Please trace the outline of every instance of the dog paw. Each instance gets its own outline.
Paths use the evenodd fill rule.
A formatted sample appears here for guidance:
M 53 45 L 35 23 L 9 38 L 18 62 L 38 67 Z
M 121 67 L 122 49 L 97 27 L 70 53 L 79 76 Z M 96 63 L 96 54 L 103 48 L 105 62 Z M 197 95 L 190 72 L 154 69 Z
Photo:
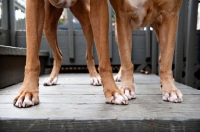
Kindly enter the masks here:
M 25 108 L 33 106 L 39 104 L 39 101 L 38 92 L 32 92 L 34 93 L 28 92 L 21 92 L 21 94 L 20 94 L 16 97 L 15 98 L 13 102 L 13 105 L 19 108 Z
M 121 82 L 121 67 L 119 71 L 117 74 L 117 75 L 114 76 L 115 83 L 116 82 Z
M 183 97 L 182 99 L 183 96 L 180 90 L 177 89 L 173 90 L 164 90 L 163 88 L 162 93 L 162 99 L 165 101 L 174 102 L 175 103 L 179 103 L 183 101 Z
M 124 93 L 129 100 L 131 99 L 135 99 L 136 97 L 135 92 L 135 88 L 133 84 L 129 84 L 123 83 L 125 84 L 121 83 L 120 88 Z
M 121 74 L 119 72 L 118 74 L 114 76 L 115 83 L 116 82 L 121 82 Z
M 58 78 L 56 77 L 54 78 L 46 78 L 44 81 L 44 86 L 49 86 L 56 85 L 58 80 Z
M 92 73 L 94 74 L 90 75 L 90 84 L 94 86 L 101 86 L 102 84 L 100 75 L 97 73 Z
M 101 80 L 101 78 L 97 78 L 93 77 L 95 78 L 90 78 L 90 84 L 96 86 L 101 86 L 102 85 Z
M 115 95 L 108 98 L 106 98 L 106 103 L 111 104 L 123 105 L 127 105 L 128 103 L 128 98 L 124 95 L 125 94 L 121 95 L 116 92 L 117 93 L 113 94 Z

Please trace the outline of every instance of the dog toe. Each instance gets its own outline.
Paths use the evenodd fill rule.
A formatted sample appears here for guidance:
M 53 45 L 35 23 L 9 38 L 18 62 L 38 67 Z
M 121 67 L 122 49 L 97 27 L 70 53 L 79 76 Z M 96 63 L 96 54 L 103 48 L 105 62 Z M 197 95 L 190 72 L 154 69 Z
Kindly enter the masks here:
M 136 98 L 136 97 L 134 92 L 129 90 L 125 90 L 124 94 L 125 92 L 125 95 L 129 98 L 127 99 L 132 99 Z
M 102 85 L 101 80 L 100 78 L 92 77 L 94 78 L 90 78 L 90 81 L 91 85 L 98 86 Z
M 125 95 L 121 95 L 117 93 L 115 93 L 113 97 L 112 95 L 111 97 L 106 99 L 106 103 L 120 105 L 127 105 L 128 103 L 128 99 Z
M 118 73 L 115 77 L 114 75 L 114 80 L 117 82 L 121 82 L 121 77 Z
M 172 90 L 171 92 L 167 92 L 163 93 L 163 95 L 162 99 L 165 101 L 167 101 L 177 103 L 181 103 L 183 101 L 182 96 L 183 96 L 181 92 L 178 90 Z
M 44 86 L 49 86 L 56 85 L 58 80 L 58 78 L 56 77 L 54 78 L 46 78 L 44 82 Z
M 39 104 L 39 102 L 38 95 L 33 94 L 33 95 L 29 93 L 27 94 L 24 96 L 25 95 L 17 96 L 14 100 L 14 106 L 15 106 L 19 108 L 25 108 L 33 106 Z

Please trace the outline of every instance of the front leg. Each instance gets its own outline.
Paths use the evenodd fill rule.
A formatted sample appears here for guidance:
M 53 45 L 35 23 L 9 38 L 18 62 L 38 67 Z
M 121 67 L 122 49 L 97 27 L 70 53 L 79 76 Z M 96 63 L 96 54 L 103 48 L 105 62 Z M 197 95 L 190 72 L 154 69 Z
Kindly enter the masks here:
M 112 73 L 112 69 L 110 65 L 109 53 L 108 36 L 108 5 L 107 0 L 91 0 L 90 3 L 90 18 L 92 27 L 97 50 L 99 63 L 99 70 L 103 87 L 104 87 L 104 94 L 106 97 L 106 101 L 107 103 L 122 104 L 126 104 L 128 103 L 128 99 L 127 98 L 124 94 L 116 85 L 114 81 Z
M 41 40 L 42 32 L 44 20 L 44 1 L 38 0 L 27 0 L 26 3 L 26 29 L 27 49 L 26 64 L 25 71 L 25 77 L 22 85 L 17 96 L 14 100 L 14 105 L 17 107 L 28 107 L 39 104 L 39 95 L 38 97 L 39 89 L 38 87 L 39 83 L 40 64 L 39 57 L 40 42 Z
M 158 40 L 160 44 L 160 55 L 159 59 L 160 67 L 160 80 L 162 92 L 162 98 L 164 101 L 177 102 L 181 102 L 183 101 L 181 92 L 175 85 L 172 72 L 172 65 L 174 50 L 175 42 L 177 27 L 178 17 L 178 13 L 173 13 L 163 12 L 161 16 L 157 19 L 157 21 L 152 24 L 152 26 L 156 32 Z
M 115 78 L 115 80 L 120 80 L 121 82 L 120 87 L 127 97 L 130 99 L 136 98 L 135 93 L 134 81 L 133 74 L 133 65 L 131 60 L 132 44 L 132 33 L 131 20 L 127 13 L 126 15 L 119 10 L 121 9 L 118 9 L 118 5 L 113 4 L 116 11 L 116 39 L 118 43 L 119 52 L 120 56 L 121 64 L 120 70 L 118 74 Z

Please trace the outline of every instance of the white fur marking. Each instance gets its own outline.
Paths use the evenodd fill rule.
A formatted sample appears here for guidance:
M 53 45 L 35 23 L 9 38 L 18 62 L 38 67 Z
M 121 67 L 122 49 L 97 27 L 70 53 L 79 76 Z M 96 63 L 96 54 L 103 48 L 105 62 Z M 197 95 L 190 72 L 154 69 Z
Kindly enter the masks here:
M 139 5 L 143 5 L 147 0 L 128 0 L 129 3 L 132 7 L 137 8 L 138 8 Z
M 145 8 L 143 7 L 144 3 L 148 0 L 128 0 L 129 4 L 133 7 L 134 11 L 134 14 L 135 12 L 137 16 L 138 14 L 139 19 L 139 23 L 137 23 L 137 24 L 132 21 L 132 25 L 134 29 L 136 29 L 140 28 L 140 27 L 142 24 L 143 19 L 145 15 Z

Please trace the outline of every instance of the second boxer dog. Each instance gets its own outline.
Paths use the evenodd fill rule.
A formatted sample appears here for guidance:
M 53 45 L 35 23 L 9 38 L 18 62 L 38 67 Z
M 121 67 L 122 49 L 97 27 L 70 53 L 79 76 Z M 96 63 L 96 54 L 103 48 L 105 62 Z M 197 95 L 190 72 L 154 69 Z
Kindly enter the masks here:
M 45 11 L 44 30 L 45 36 L 53 52 L 54 58 L 54 62 L 53 69 L 50 75 L 50 77 L 45 80 L 44 85 L 48 86 L 57 84 L 58 76 L 60 70 L 62 59 L 62 55 L 59 49 L 57 42 L 57 24 L 63 10 L 62 5 L 58 5 L 60 4 L 54 6 L 51 4 L 55 4 L 51 1 L 47 0 L 45 0 Z M 69 6 L 71 11 L 79 21 L 83 30 L 84 34 L 85 35 L 87 44 L 86 57 L 87 66 L 89 71 L 91 84 L 94 85 L 101 85 L 101 80 L 100 76 L 97 72 L 95 66 L 94 60 L 93 58 L 92 47 L 94 39 L 93 36 L 91 24 L 89 19 L 90 1 L 91 0 L 80 0 L 76 3 L 71 2 L 73 6 Z
M 133 73 L 129 71 L 133 71 L 133 66 L 131 62 L 132 36 L 132 30 L 149 25 L 153 28 L 156 33 L 158 41 L 160 45 L 160 56 L 159 60 L 160 66 L 160 82 L 162 89 L 162 99 L 166 101 L 175 102 L 182 102 L 182 95 L 181 91 L 176 88 L 173 77 L 172 70 L 172 63 L 174 51 L 175 41 L 177 28 L 178 18 L 178 14 L 182 1 L 183 0 L 116 0 L 110 0 L 111 4 L 116 12 L 116 29 L 115 27 L 116 35 L 116 39 L 118 43 L 120 56 L 121 60 L 121 67 L 118 75 L 115 77 L 118 81 L 121 77 L 121 89 L 127 90 L 126 94 L 128 98 L 132 98 L 131 94 L 128 94 L 129 91 L 134 91 L 133 80 Z
M 107 103 L 122 104 L 128 104 L 128 99 L 135 98 L 135 89 L 133 83 L 133 65 L 131 62 L 131 55 L 132 29 L 137 29 L 144 26 L 151 25 L 154 29 L 156 31 L 157 37 L 161 47 L 160 62 L 160 72 L 163 100 L 174 102 L 182 102 L 182 94 L 176 87 L 173 80 L 171 67 L 176 33 L 177 28 L 178 12 L 181 5 L 181 0 L 135 0 L 110 0 L 111 3 L 116 13 L 116 39 L 118 43 L 121 62 L 121 68 L 118 77 L 121 78 L 121 90 L 117 87 L 112 76 L 109 57 L 108 34 L 108 9 L 107 0 L 45 0 L 45 2 L 40 0 L 26 0 L 27 26 L 27 60 L 25 70 L 25 77 L 21 88 L 17 96 L 14 100 L 14 105 L 18 107 L 29 107 L 39 103 L 38 91 L 39 67 L 39 61 L 38 57 L 40 41 L 41 41 L 42 30 L 44 29 L 45 35 L 53 51 L 54 57 L 55 57 L 53 70 L 47 83 L 55 83 L 58 75 L 61 64 L 61 59 L 62 57 L 59 49 L 57 45 L 56 30 L 56 25 L 62 11 L 62 8 L 66 8 L 70 7 L 71 10 L 80 22 L 85 34 L 87 42 L 95 41 L 99 60 L 99 70 L 106 100 Z M 90 50 L 87 50 L 87 56 L 93 56 L 89 54 Z M 88 65 L 94 65 L 92 61 L 87 63 Z

